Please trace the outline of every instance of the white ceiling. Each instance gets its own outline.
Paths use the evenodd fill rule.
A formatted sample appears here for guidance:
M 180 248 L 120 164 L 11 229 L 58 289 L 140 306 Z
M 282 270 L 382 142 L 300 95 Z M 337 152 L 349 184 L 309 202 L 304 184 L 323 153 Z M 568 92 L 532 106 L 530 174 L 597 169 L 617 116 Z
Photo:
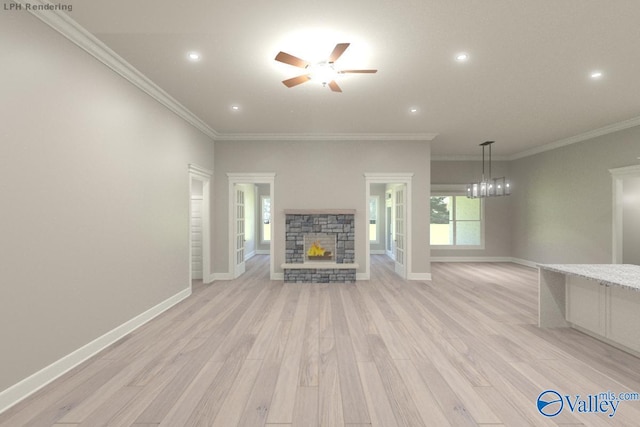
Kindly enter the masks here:
M 70 16 L 224 137 L 261 133 L 272 137 L 289 134 L 438 134 L 431 147 L 436 156 L 478 155 L 481 141 L 495 140 L 494 155 L 510 156 L 640 116 L 640 3 L 636 0 L 466 0 L 407 0 L 402 2 L 366 0 L 308 2 L 280 0 L 256 1 L 191 0 L 187 2 L 164 0 L 85 0 L 75 4 Z M 344 93 L 334 93 L 313 81 L 288 89 L 280 81 L 302 74 L 304 70 L 276 62 L 273 57 L 281 50 L 307 60 L 322 60 L 338 42 L 352 43 L 336 64 L 340 68 L 377 68 L 378 74 L 350 75 L 338 81 Z M 198 63 L 186 60 L 188 51 L 198 51 L 203 57 Z M 471 57 L 466 63 L 455 62 L 455 54 L 464 51 Z M 602 70 L 603 79 L 591 80 L 592 70 Z M 419 108 L 416 114 L 409 113 L 411 107 Z

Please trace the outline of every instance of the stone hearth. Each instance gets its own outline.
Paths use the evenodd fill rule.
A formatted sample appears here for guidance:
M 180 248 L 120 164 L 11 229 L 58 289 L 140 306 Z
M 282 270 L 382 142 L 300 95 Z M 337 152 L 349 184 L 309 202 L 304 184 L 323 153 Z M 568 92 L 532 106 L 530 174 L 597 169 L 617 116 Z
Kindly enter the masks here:
M 285 282 L 292 283 L 298 282 L 325 283 L 349 283 L 355 281 L 358 266 L 355 262 L 355 210 L 285 210 L 286 219 L 285 228 L 285 236 L 286 242 L 284 272 Z M 330 255 L 310 260 L 305 247 L 305 236 L 320 236 L 329 235 L 329 241 L 335 240 L 335 254 L 332 249 Z

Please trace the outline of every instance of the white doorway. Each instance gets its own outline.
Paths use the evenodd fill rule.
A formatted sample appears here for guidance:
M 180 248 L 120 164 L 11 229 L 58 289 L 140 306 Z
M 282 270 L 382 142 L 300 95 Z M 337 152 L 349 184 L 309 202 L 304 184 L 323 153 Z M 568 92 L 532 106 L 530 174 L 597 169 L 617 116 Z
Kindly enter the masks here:
M 626 167 L 610 170 L 613 180 L 613 264 L 633 264 L 640 265 L 640 165 Z
M 394 259 L 394 255 L 393 238 L 394 234 L 393 219 L 393 198 L 392 190 L 386 190 L 385 193 L 385 251 L 386 255 L 392 259 Z
M 203 259 L 202 254 L 202 239 L 203 235 L 202 230 L 202 196 L 201 192 L 202 188 L 200 181 L 192 180 L 192 186 L 195 190 L 191 197 L 191 227 L 191 268 L 192 280 L 202 280 L 204 276 L 202 263 Z
M 210 201 L 210 180 L 212 175 L 212 171 L 192 164 L 188 166 L 189 184 L 189 258 L 190 262 L 189 277 L 190 284 L 195 279 L 202 279 L 204 283 L 210 283 L 213 279 L 210 269 L 210 214 L 211 210 Z
M 395 273 L 404 278 L 407 278 L 406 259 L 406 203 L 406 184 L 400 184 L 395 187 L 394 196 L 394 241 L 394 251 Z
M 259 227 L 255 227 L 255 222 L 259 215 L 257 191 L 251 193 L 250 200 L 247 199 L 246 188 L 255 188 L 259 183 L 268 185 L 269 205 L 269 230 L 272 236 L 278 228 L 273 213 L 275 203 L 274 191 L 275 173 L 227 173 L 229 189 L 229 226 L 228 230 L 229 252 L 229 268 L 228 279 L 234 279 L 245 273 L 245 263 L 247 252 L 246 231 L 253 229 L 252 246 L 249 251 L 255 254 L 260 236 Z M 268 253 L 270 257 L 270 279 L 274 280 L 275 269 L 274 260 L 274 237 L 268 243 Z M 247 212 L 248 203 L 251 208 L 251 212 Z
M 234 187 L 235 195 L 234 211 L 235 231 L 234 240 L 235 238 L 235 244 L 234 248 L 235 254 L 234 277 L 237 277 L 241 275 L 245 272 L 245 255 L 246 233 L 246 224 L 245 193 L 244 189 L 239 185 L 237 183 Z
M 388 202 L 385 195 L 385 206 L 386 226 L 385 231 L 387 243 L 386 251 L 394 260 L 396 274 L 405 279 L 411 276 L 411 199 L 412 195 L 411 188 L 413 173 L 365 173 L 366 201 L 370 198 L 372 184 L 387 184 L 386 194 L 391 194 L 391 202 Z M 371 257 L 370 245 L 366 245 L 365 262 L 365 272 L 366 280 L 370 278 Z M 365 220 L 367 225 L 370 221 L 369 210 L 367 206 Z M 367 226 L 366 233 L 366 238 L 369 242 L 369 231 Z

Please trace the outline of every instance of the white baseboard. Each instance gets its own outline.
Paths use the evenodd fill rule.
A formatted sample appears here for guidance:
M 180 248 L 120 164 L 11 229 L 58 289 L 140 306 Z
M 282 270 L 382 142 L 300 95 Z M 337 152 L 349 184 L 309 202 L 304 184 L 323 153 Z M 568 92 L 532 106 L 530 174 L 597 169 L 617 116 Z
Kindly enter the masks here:
M 370 280 L 370 274 L 368 273 L 356 273 L 356 280 L 359 281 L 363 280 L 365 281 Z
M 250 259 L 256 255 L 256 250 L 249 252 L 245 254 L 245 261 L 246 261 Z
M 431 257 L 431 262 L 505 262 L 514 263 L 528 267 L 537 268 L 538 263 L 522 259 L 511 257 Z
M 191 286 L 157 305 L 94 340 L 5 390 L 0 393 L 0 414 L 13 406 L 96 354 L 154 318 L 191 295 Z
M 431 262 L 514 262 L 512 257 L 456 257 L 450 256 L 448 257 L 431 257 Z
M 281 273 L 275 272 L 271 274 L 270 279 L 271 280 L 284 280 L 284 273 L 280 272 Z
M 416 281 L 431 281 L 433 276 L 429 273 L 409 273 L 407 279 L 407 280 Z
M 270 250 L 268 249 L 257 249 L 255 252 L 256 255 L 270 255 Z
M 370 254 L 373 255 L 384 255 L 386 254 L 386 250 L 382 249 L 380 250 L 370 250 Z
M 511 262 L 525 266 L 535 268 L 537 268 L 539 263 L 531 261 L 517 258 L 511 258 Z

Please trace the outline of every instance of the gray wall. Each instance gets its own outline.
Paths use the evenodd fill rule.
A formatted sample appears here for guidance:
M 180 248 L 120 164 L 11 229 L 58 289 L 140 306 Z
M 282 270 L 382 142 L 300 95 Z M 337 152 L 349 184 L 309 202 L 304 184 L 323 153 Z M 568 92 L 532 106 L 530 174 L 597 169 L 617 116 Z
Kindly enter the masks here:
M 280 266 L 284 261 L 284 209 L 325 209 L 329 208 L 356 209 L 356 262 L 360 264 L 360 272 L 364 272 L 365 258 L 365 210 L 367 206 L 364 172 L 390 173 L 395 172 L 413 172 L 413 272 L 418 273 L 430 273 L 429 248 L 424 242 L 428 242 L 429 229 L 428 204 L 430 181 L 430 143 L 421 141 L 217 141 L 215 163 L 215 230 L 214 267 L 216 272 L 223 273 L 228 271 L 228 184 L 227 173 L 276 172 L 274 195 L 274 236 L 276 248 L 275 259 L 276 271 L 281 272 Z
M 431 249 L 431 257 L 472 257 L 476 258 L 489 257 L 511 257 L 511 223 L 510 218 L 513 201 L 512 196 L 483 199 L 485 218 L 485 249 Z M 432 185 L 439 184 L 443 185 L 456 184 L 462 185 L 478 180 L 482 175 L 482 161 L 433 161 L 431 167 L 431 179 Z M 511 177 L 509 163 L 501 161 L 492 163 L 492 177 L 504 176 Z
M 513 257 L 535 262 L 550 263 L 612 263 L 612 179 L 608 170 L 637 164 L 640 153 L 640 127 L 636 127 L 513 161 L 510 165 L 510 174 L 513 184 L 512 204 Z
M 0 211 L 0 338 L 0 392 L 190 286 L 189 279 L 188 214 L 189 192 L 188 163 L 195 163 L 213 169 L 213 144 L 208 138 L 27 12 L 0 13 L 0 57 L 4 58 L 0 71 L 0 198 L 3 207 Z

